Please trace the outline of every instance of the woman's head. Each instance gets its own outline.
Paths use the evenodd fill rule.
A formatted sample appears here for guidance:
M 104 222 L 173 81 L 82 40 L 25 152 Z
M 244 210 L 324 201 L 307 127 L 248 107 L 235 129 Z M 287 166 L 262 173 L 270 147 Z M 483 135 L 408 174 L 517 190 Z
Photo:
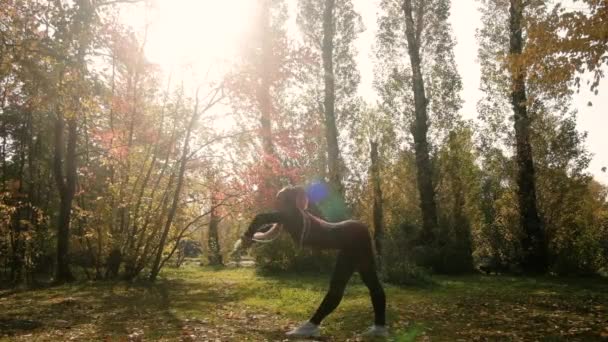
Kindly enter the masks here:
M 303 210 L 308 207 L 308 197 L 306 191 L 303 187 L 299 186 L 287 186 L 280 190 L 277 194 L 276 199 L 277 205 L 277 209 L 282 210 L 287 210 L 296 208 Z

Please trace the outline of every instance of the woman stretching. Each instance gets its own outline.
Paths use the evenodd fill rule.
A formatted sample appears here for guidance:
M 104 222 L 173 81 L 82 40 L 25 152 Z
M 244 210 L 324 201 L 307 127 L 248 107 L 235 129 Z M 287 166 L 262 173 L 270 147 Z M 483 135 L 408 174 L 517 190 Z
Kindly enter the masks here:
M 329 290 L 314 315 L 303 325 L 287 333 L 290 336 L 319 336 L 319 326 L 324 318 L 338 306 L 342 298 L 347 283 L 355 270 L 359 272 L 362 280 L 369 290 L 375 316 L 374 325 L 364 334 L 370 336 L 384 336 L 388 334 L 385 325 L 385 294 L 376 272 L 372 243 L 367 226 L 359 221 L 349 220 L 337 223 L 328 223 L 316 217 L 305 211 L 308 206 L 308 197 L 305 190 L 301 187 L 288 186 L 277 193 L 277 211 L 268 213 L 261 213 L 256 216 L 243 236 L 237 243 L 235 250 L 249 247 L 253 241 L 268 241 L 274 239 L 280 232 L 283 227 L 300 247 L 306 246 L 318 249 L 335 249 L 339 251 L 336 264 L 332 276 Z M 266 233 L 256 232 L 262 226 L 271 223 L 275 223 Z

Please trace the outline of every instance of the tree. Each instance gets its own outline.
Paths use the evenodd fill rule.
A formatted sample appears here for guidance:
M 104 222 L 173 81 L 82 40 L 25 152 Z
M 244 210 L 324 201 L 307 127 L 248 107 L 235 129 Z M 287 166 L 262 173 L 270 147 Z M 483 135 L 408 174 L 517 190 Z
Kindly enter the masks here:
M 202 109 L 199 109 L 199 97 L 198 88 L 195 97 L 195 105 L 187 127 L 183 143 L 180 160 L 176 186 L 174 191 L 171 205 L 160 237 L 160 241 L 156 251 L 156 255 L 152 264 L 149 278 L 150 282 L 155 280 L 162 266 L 162 257 L 169 232 L 177 211 L 181 193 L 184 182 L 184 178 L 187 164 L 191 153 L 189 144 L 196 123 L 201 114 L 205 113 L 219 102 L 223 97 L 222 88 L 216 88 L 206 97 L 207 102 Z
M 607 1 L 587 0 L 575 2 L 576 8 L 569 7 L 560 2 L 555 3 L 552 9 L 548 9 L 528 19 L 527 39 L 529 43 L 524 55 L 529 72 L 529 78 L 546 86 L 553 84 L 574 81 L 576 87 L 580 88 L 581 82 L 581 76 L 588 72 L 592 74 L 592 80 L 588 82 L 589 88 L 597 94 L 597 88 L 604 73 L 604 67 L 608 65 L 608 25 L 605 20 L 608 15 L 608 5 Z M 542 4 L 547 7 L 551 5 Z
M 50 208 L 46 200 L 54 188 L 48 167 L 52 144 L 48 140 L 52 132 L 50 115 L 38 112 L 45 97 L 44 78 L 39 73 L 42 59 L 35 47 L 40 37 L 38 32 L 40 28 L 33 17 L 42 14 L 44 10 L 42 5 L 17 3 L 9 2 L 0 12 L 0 20 L 3 24 L 0 30 L 0 191 L 0 210 L 2 217 L 0 225 L 0 259 L 5 268 L 9 268 L 9 281 L 14 284 L 33 281 L 33 271 L 42 269 L 42 259 L 46 258 L 51 249 L 50 232 L 46 215 Z M 46 263 L 44 268 L 45 272 L 52 267 Z
M 335 104 L 335 88 L 333 64 L 334 17 L 335 0 L 325 0 L 325 6 L 323 16 L 323 40 L 322 53 L 324 76 L 324 105 L 325 123 L 328 157 L 329 176 L 330 182 L 335 190 L 340 194 L 344 192 L 342 183 L 341 160 L 338 142 L 338 134 L 336 125 Z
M 473 270 L 473 235 L 481 226 L 481 193 L 480 170 L 476 163 L 478 155 L 474 144 L 473 123 L 463 121 L 456 122 L 445 143 L 439 147 L 435 161 L 438 173 L 436 186 L 437 192 L 437 202 L 439 210 L 440 233 L 438 239 L 441 246 L 441 262 L 437 265 L 436 270 L 442 273 L 465 273 Z
M 482 39 L 480 51 L 480 58 L 482 65 L 482 88 L 488 95 L 487 102 L 480 103 L 480 113 L 490 132 L 507 132 L 507 124 L 504 119 L 510 109 L 513 114 L 513 135 L 497 134 L 514 147 L 517 175 L 515 179 L 517 186 L 519 221 L 523 233 L 521 239 L 523 253 L 520 265 L 528 272 L 543 272 L 547 266 L 546 241 L 538 208 L 534 156 L 534 147 L 531 142 L 532 127 L 535 119 L 542 110 L 543 104 L 548 102 L 558 89 L 562 96 L 562 100 L 555 103 L 560 106 L 564 99 L 568 99 L 569 92 L 564 83 L 548 86 L 544 86 L 530 78 L 525 60 L 526 49 L 525 38 L 529 18 L 543 12 L 543 5 L 537 2 L 524 3 L 520 1 L 501 2 L 497 1 L 486 1 L 484 10 L 484 28 L 478 36 Z M 481 143 L 488 148 L 494 144 L 491 139 Z M 483 134 L 487 137 L 493 133 Z
M 218 171 L 210 172 L 208 177 L 209 187 L 209 198 L 210 196 L 209 205 L 210 205 L 209 212 L 208 234 L 207 243 L 208 250 L 207 257 L 210 265 L 222 265 L 223 261 L 221 251 L 220 241 L 218 229 L 223 218 L 220 211 L 222 193 L 221 192 L 221 181 L 218 176 Z
M 524 47 L 523 26 L 525 3 L 520 0 L 510 0 L 509 35 L 510 39 L 509 56 L 514 62 L 509 69 L 511 77 L 511 103 L 513 108 L 518 172 L 517 182 L 518 186 L 518 197 L 521 225 L 525 232 L 525 236 L 521 242 L 524 249 L 524 258 L 522 265 L 526 271 L 541 272 L 545 271 L 547 266 L 546 245 L 543 229 L 537 208 L 535 172 L 532 149 L 530 142 L 530 118 L 528 112 L 528 101 L 526 87 L 526 68 L 521 66 L 516 59 L 520 58 Z
M 437 212 L 432 177 L 432 170 L 430 162 L 427 135 L 428 129 L 427 102 L 421 68 L 420 45 L 425 7 L 425 2 L 421 0 L 418 4 L 416 14 L 416 23 L 414 23 L 413 9 L 411 0 L 404 0 L 403 10 L 405 15 L 406 35 L 412 70 L 412 88 L 414 96 L 415 117 L 413 131 L 417 165 L 417 180 L 419 189 L 423 223 L 423 229 L 421 237 L 421 242 L 428 243 L 432 243 L 435 238 L 434 234 L 437 227 Z
M 257 91 L 257 98 L 260 114 L 261 135 L 264 155 L 265 158 L 275 158 L 275 150 L 272 135 L 272 123 L 273 113 L 275 110 L 271 90 L 273 83 L 272 70 L 274 61 L 273 36 L 271 33 L 271 1 L 263 0 L 261 6 L 261 12 L 259 16 L 260 21 L 259 26 L 261 42 L 261 52 L 257 66 L 259 73 L 259 85 Z
M 537 113 L 532 129 L 535 133 L 531 139 L 535 161 L 537 180 L 537 196 L 539 211 L 542 216 L 546 235 L 548 265 L 552 271 L 561 274 L 593 274 L 601 266 L 600 249 L 601 223 L 595 220 L 600 216 L 588 213 L 596 205 L 593 199 L 592 181 L 586 171 L 590 161 L 590 157 L 584 146 L 586 134 L 578 132 L 576 128 L 576 115 L 572 112 L 562 116 L 556 115 L 547 111 Z
M 251 132 L 245 139 L 240 138 L 238 142 L 239 151 L 235 152 L 247 167 L 254 169 L 258 176 L 253 182 L 257 187 L 256 206 L 262 208 L 271 207 L 273 198 L 281 184 L 282 152 L 284 148 L 278 140 L 281 135 L 279 122 L 284 110 L 281 102 L 290 74 L 290 67 L 292 55 L 292 49 L 287 38 L 286 28 L 287 8 L 285 1 L 259 0 L 255 17 L 248 38 L 252 44 L 247 46 L 239 57 L 242 59 L 234 70 L 226 76 L 231 103 L 238 117 L 237 124 L 242 131 Z
M 377 254 L 381 261 L 382 251 L 382 244 L 384 237 L 383 203 L 383 200 L 381 184 L 380 169 L 378 154 L 378 141 L 370 141 L 370 156 L 371 164 L 370 173 L 373 190 L 373 211 L 372 215 L 373 219 L 374 237 Z
M 54 172 L 58 190 L 60 195 L 60 204 L 58 220 L 57 249 L 57 262 L 56 281 L 60 282 L 74 280 L 70 270 L 68 257 L 70 236 L 70 225 L 72 217 L 72 203 L 76 192 L 77 174 L 77 163 L 76 150 L 78 131 L 78 117 L 83 115 L 84 107 L 81 99 L 88 94 L 77 94 L 82 88 L 86 89 L 87 85 L 86 77 L 88 72 L 85 57 L 91 47 L 93 33 L 90 27 L 95 27 L 92 23 L 96 15 L 94 4 L 87 0 L 76 1 L 73 8 L 66 10 L 60 6 L 56 9 L 66 17 L 55 18 L 58 29 L 56 33 L 57 43 L 62 40 L 72 40 L 74 55 L 69 57 L 73 60 L 65 64 L 59 59 L 55 61 L 55 66 L 58 70 L 57 91 L 56 95 L 65 97 L 63 102 L 57 102 L 54 108 L 56 114 Z M 64 136 L 64 131 L 67 120 L 67 146 L 65 156 L 63 151 L 66 143 Z M 70 52 L 61 50 L 61 45 L 57 44 L 57 52 Z M 66 19 L 70 24 L 66 25 L 61 22 Z M 65 177 L 63 168 L 65 162 Z
M 351 0 L 301 0 L 299 4 L 297 22 L 303 34 L 304 46 L 310 50 L 311 56 L 302 67 L 302 95 L 298 99 L 304 102 L 309 116 L 306 120 L 322 120 L 325 134 L 326 165 L 322 165 L 321 174 L 325 174 L 325 168 L 327 168 L 329 183 L 338 196 L 343 198 L 345 173 L 343 157 L 340 152 L 341 141 L 339 132 L 341 128 L 348 126 L 348 122 L 360 109 L 360 100 L 356 94 L 360 76 L 356 66 L 354 42 L 363 30 L 362 18 L 355 11 Z M 315 118 L 315 113 L 323 112 L 322 118 Z M 341 214 L 331 219 L 340 219 Z
M 217 213 L 217 211 L 212 209 L 209 219 L 209 223 L 208 228 L 209 228 L 208 239 L 208 260 L 210 265 L 221 265 L 223 264 L 219 238 L 218 231 L 218 227 L 221 220 Z M 216 206 L 217 202 L 212 198 L 211 206 Z
M 459 95 L 462 85 L 455 65 L 453 51 L 454 44 L 448 19 L 450 6 L 449 1 L 405 1 L 385 0 L 380 3 L 380 12 L 376 54 L 377 58 L 375 86 L 380 95 L 380 107 L 393 117 L 395 127 L 405 126 L 410 129 L 400 129 L 397 134 L 400 146 L 411 145 L 416 155 L 417 174 L 416 178 L 422 219 L 421 242 L 432 243 L 435 239 L 438 220 L 434 179 L 435 172 L 431 163 L 432 141 L 439 145 L 446 137 L 456 119 L 462 102 Z
M 65 121 L 61 113 L 57 113 L 58 116 L 56 124 L 55 135 L 55 176 L 61 200 L 58 222 L 57 247 L 57 267 L 56 280 L 60 282 L 75 280 L 70 270 L 68 257 L 70 234 L 70 224 L 72 207 L 72 203 L 76 188 L 76 157 L 75 153 L 77 135 L 77 131 L 75 118 L 70 119 L 68 125 L 68 129 L 67 154 L 65 158 L 66 170 L 66 174 L 64 179 L 63 168 L 64 157 L 63 150 L 65 143 L 64 135 Z
M 570 203 L 570 199 L 585 197 L 588 179 L 584 171 L 589 159 L 583 145 L 584 135 L 577 132 L 574 118 L 576 113 L 569 107 L 573 90 L 569 77 L 562 78 L 558 72 L 552 80 L 538 77 L 537 67 L 531 62 L 542 48 L 539 41 L 524 41 L 536 35 L 537 23 L 550 14 L 544 2 L 536 1 L 526 2 L 484 1 L 482 9 L 483 28 L 477 33 L 480 43 L 479 57 L 482 68 L 481 88 L 487 96 L 477 104 L 483 122 L 480 137 L 483 172 L 485 176 L 484 192 L 488 197 L 483 204 L 489 230 L 487 236 L 492 236 L 494 259 L 503 259 L 505 264 L 520 264 L 525 271 L 541 272 L 552 266 L 552 270 L 582 268 L 581 264 L 565 266 L 563 262 L 574 248 L 563 248 L 563 244 L 587 244 L 592 239 L 575 239 L 567 233 L 577 231 L 576 236 L 588 236 L 596 231 L 595 225 L 581 218 L 586 216 L 578 205 Z M 589 255 L 579 254 L 577 260 L 592 260 Z M 516 196 L 518 206 L 509 204 Z M 585 249 L 597 250 L 589 243 Z M 534 184 L 533 202 L 530 188 Z M 525 208 L 533 203 L 536 209 Z M 516 128 L 510 131 L 509 125 Z

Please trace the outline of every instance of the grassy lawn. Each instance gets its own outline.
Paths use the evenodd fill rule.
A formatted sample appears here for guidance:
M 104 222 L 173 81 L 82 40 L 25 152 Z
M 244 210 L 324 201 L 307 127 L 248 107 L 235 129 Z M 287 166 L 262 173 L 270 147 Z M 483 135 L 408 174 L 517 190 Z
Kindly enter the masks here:
M 208 341 L 282 341 L 286 330 L 309 317 L 320 301 L 327 287 L 328 276 L 298 275 L 265 277 L 257 276 L 252 269 L 228 269 L 218 270 L 188 264 L 180 269 L 166 269 L 161 280 L 154 284 L 130 284 L 118 282 L 85 282 L 31 291 L 0 290 L 0 341 L 110 340 L 115 341 L 162 340 Z M 422 288 L 386 286 L 388 302 L 388 317 L 393 341 L 463 341 L 486 340 L 595 341 L 608 340 L 608 281 L 598 279 L 529 278 L 468 276 L 464 277 L 435 277 L 436 285 Z M 360 341 L 358 334 L 372 322 L 372 312 L 367 291 L 356 276 L 349 285 L 342 304 L 324 323 L 322 341 Z

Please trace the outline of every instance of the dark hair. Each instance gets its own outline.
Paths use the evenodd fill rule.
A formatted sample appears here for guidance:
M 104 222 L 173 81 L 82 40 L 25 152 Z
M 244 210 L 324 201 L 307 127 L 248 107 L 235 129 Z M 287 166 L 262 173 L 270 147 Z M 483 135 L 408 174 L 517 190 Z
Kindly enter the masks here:
M 296 201 L 299 195 L 303 194 L 306 195 L 306 190 L 301 186 L 295 186 L 291 185 L 283 188 L 277 193 L 276 198 L 277 206 L 279 210 L 286 209 L 291 209 L 296 207 Z

